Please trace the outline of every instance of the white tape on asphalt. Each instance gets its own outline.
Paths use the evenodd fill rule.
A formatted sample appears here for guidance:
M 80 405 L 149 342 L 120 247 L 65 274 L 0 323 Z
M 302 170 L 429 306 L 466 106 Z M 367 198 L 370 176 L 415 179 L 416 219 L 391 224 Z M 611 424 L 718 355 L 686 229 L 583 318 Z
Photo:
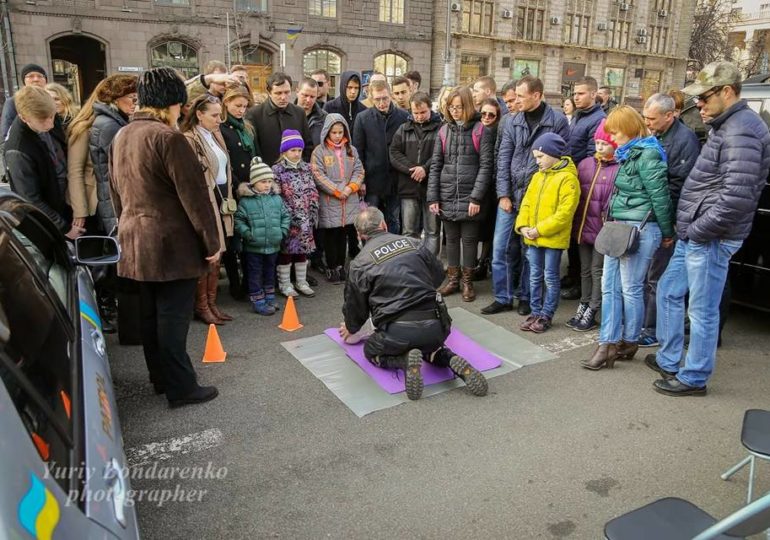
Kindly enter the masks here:
M 171 438 L 163 441 L 145 444 L 139 447 L 129 448 L 125 450 L 128 466 L 135 467 L 154 462 L 168 460 L 177 456 L 200 451 L 219 446 L 223 443 L 223 433 L 218 429 L 214 428 L 180 437 Z
M 598 332 L 589 332 L 585 333 L 577 333 L 557 341 L 539 345 L 550 352 L 558 355 L 568 351 L 586 346 L 598 342 Z

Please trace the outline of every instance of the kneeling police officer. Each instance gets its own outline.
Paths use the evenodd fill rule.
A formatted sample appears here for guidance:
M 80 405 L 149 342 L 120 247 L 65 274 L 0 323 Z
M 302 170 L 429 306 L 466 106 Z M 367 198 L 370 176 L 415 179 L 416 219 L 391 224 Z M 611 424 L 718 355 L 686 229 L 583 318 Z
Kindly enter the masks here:
M 383 214 L 376 208 L 371 207 L 361 211 L 355 222 L 355 228 L 364 246 L 360 253 L 351 261 L 345 287 L 343 312 L 344 320 L 339 333 L 349 343 L 371 317 L 374 332 L 364 344 L 364 354 L 371 363 L 382 368 L 404 370 L 407 397 L 413 400 L 419 399 L 423 389 L 421 366 L 423 359 L 439 367 L 448 367 L 465 382 L 470 392 L 480 397 L 487 394 L 487 382 L 485 377 L 465 360 L 452 352 L 444 343 L 451 330 L 451 321 L 445 303 L 436 290 L 443 280 L 444 271 L 440 262 L 429 250 L 416 239 L 388 233 Z

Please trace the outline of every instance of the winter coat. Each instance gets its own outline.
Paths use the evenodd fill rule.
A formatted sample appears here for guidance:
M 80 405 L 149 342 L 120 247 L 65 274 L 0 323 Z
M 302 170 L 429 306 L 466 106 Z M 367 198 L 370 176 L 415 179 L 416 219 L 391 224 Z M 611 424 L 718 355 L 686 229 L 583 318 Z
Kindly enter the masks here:
M 289 102 L 285 109 L 280 109 L 275 106 L 271 99 L 267 99 L 264 103 L 248 110 L 245 117 L 255 129 L 255 145 L 261 152 L 262 161 L 270 166 L 274 165 L 280 156 L 280 146 L 282 134 L 284 130 L 290 129 L 299 131 L 303 138 L 305 145 L 303 160 L 309 160 L 312 144 L 308 123 L 303 109 Z
M 367 110 L 366 106 L 359 101 L 361 94 L 361 89 L 359 89 L 359 94 L 353 102 L 349 101 L 346 96 L 346 87 L 351 78 L 356 78 L 360 84 L 361 80 L 360 75 L 354 71 L 344 71 L 340 77 L 339 94 L 335 99 L 327 102 L 324 106 L 324 110 L 328 113 L 336 113 L 342 115 L 345 119 L 351 131 L 354 131 L 355 121 L 359 113 Z M 321 141 L 324 140 L 322 136 Z
M 600 160 L 593 156 L 589 156 L 579 163 L 577 168 L 580 185 L 580 200 L 574 217 L 572 236 L 578 243 L 593 245 L 600 230 L 606 218 L 610 198 L 614 189 L 615 179 L 619 169 L 619 164 L 613 159 L 608 161 Z
M 8 96 L 5 100 L 0 118 L 0 141 L 5 141 L 7 137 L 12 124 L 18 115 L 13 96 Z
M 256 193 L 249 184 L 244 183 L 239 186 L 238 190 L 239 198 L 238 209 L 235 215 L 235 226 L 238 233 L 243 239 L 243 250 L 248 253 L 263 254 L 267 255 L 276 253 L 280 250 L 282 241 L 289 232 L 290 222 L 290 216 L 280 196 L 272 190 L 264 194 Z
M 566 142 L 569 138 L 569 126 L 565 117 L 546 104 L 544 113 L 539 123 L 531 132 L 526 121 L 526 113 L 519 113 L 513 116 L 505 125 L 499 148 L 496 184 L 497 198 L 510 197 L 517 208 L 520 203 L 530 180 L 538 168 L 537 164 L 532 153 L 532 146 L 537 137 L 545 133 L 552 132 L 561 136 Z
M 209 190 L 209 199 L 215 212 L 219 216 L 218 225 L 220 232 L 220 239 L 222 246 L 222 251 L 226 251 L 226 237 L 232 237 L 234 232 L 233 214 L 225 215 L 221 214 L 221 204 L 224 198 L 233 199 L 231 168 L 228 163 L 226 174 L 227 182 L 223 188 L 219 187 L 216 182 L 219 170 L 219 163 L 215 154 L 208 142 L 204 139 L 200 129 L 196 127 L 184 134 L 193 149 L 204 172 Z M 216 144 L 227 154 L 224 142 L 219 132 L 212 132 Z
M 311 136 L 312 144 L 311 152 L 317 146 L 321 143 L 321 133 L 325 119 L 328 113 L 316 102 L 311 113 L 307 117 L 308 124 Z
M 90 131 L 89 144 L 90 153 L 97 181 L 97 189 L 98 201 L 97 214 L 102 224 L 103 230 L 109 232 L 116 226 L 117 222 L 112 204 L 108 170 L 110 147 L 115 136 L 120 129 L 128 124 L 128 120 L 121 115 L 116 108 L 95 101 L 93 106 L 95 118 Z
M 410 115 L 405 123 L 400 126 L 394 135 L 389 148 L 389 153 L 391 166 L 398 172 L 398 197 L 403 198 L 418 199 L 422 201 L 426 199 L 428 179 L 435 141 L 441 122 L 440 116 L 434 112 L 428 121 L 420 125 L 416 124 Z M 417 182 L 411 178 L 410 167 L 420 166 L 424 168 L 426 176 L 421 182 Z
M 256 152 L 252 153 L 248 148 L 244 147 L 237 131 L 232 125 L 227 122 L 223 122 L 220 126 L 220 132 L 224 141 L 229 157 L 232 174 L 233 184 L 232 191 L 237 195 L 237 189 L 240 184 L 249 181 L 251 159 L 260 153 L 255 141 Z
M 5 159 L 11 190 L 18 194 L 37 207 L 48 217 L 59 230 L 65 233 L 71 229 L 71 212 L 65 200 L 66 182 L 61 182 L 57 175 L 56 168 L 47 146 L 38 133 L 34 131 L 17 116 L 11 126 L 5 145 Z M 58 143 L 66 152 L 66 145 L 60 124 L 48 132 L 53 139 L 54 144 Z
M 345 136 L 349 140 L 350 131 L 343 117 L 335 113 L 330 113 L 327 117 L 321 134 L 323 143 L 313 150 L 310 165 L 320 195 L 319 208 L 318 228 L 322 229 L 343 227 L 353 223 L 360 210 L 359 190 L 364 181 L 364 169 L 356 149 L 349 142 L 341 148 L 334 148 L 326 139 L 331 127 L 338 122 L 344 126 Z M 353 191 L 347 198 L 343 198 L 342 193 L 346 186 Z
M 281 253 L 294 254 L 309 254 L 315 250 L 313 230 L 318 221 L 319 195 L 310 166 L 304 162 L 300 162 L 297 168 L 282 159 L 272 169 L 283 201 L 291 217 L 288 237 L 284 238 L 281 248 Z
M 692 169 L 700 153 L 700 144 L 695 133 L 679 120 L 675 120 L 669 129 L 658 138 L 666 153 L 668 169 L 668 183 L 674 211 L 676 211 L 681 190 L 685 180 Z
M 183 134 L 145 113 L 135 113 L 131 123 L 118 133 L 112 144 L 109 177 L 113 189 L 112 200 L 120 224 L 118 235 L 122 253 L 117 269 L 120 276 L 140 281 L 161 282 L 197 278 L 210 270 L 206 257 L 214 255 L 222 250 L 218 225 L 219 219 L 211 205 L 205 176 L 194 151 Z
M 767 181 L 770 167 L 770 135 L 762 118 L 750 109 L 745 100 L 741 100 L 707 124 L 713 129 L 682 189 L 677 214 L 676 225 L 678 237 L 699 242 L 706 242 L 719 239 L 744 240 L 751 230 L 760 195 Z
M 68 186 L 67 191 L 68 199 L 73 211 L 73 218 L 85 218 L 96 214 L 98 206 L 97 182 L 89 150 L 89 130 L 85 130 L 79 134 L 77 138 L 69 141 L 67 151 Z M 109 209 L 112 209 L 111 200 Z M 106 188 L 109 192 L 109 184 Z
M 519 234 L 522 227 L 536 228 L 540 235 L 534 240 L 524 238 L 525 244 L 538 247 L 563 250 L 569 247 L 572 221 L 580 198 L 580 187 L 575 166 L 570 157 L 565 157 L 547 170 L 535 172 L 522 201 L 515 223 L 515 229 Z
M 391 164 L 389 156 L 389 147 L 396 131 L 407 119 L 409 115 L 406 111 L 397 107 L 392 102 L 388 111 L 384 116 L 376 107 L 364 111 L 358 115 L 353 132 L 353 145 L 357 150 L 366 171 L 366 178 L 367 194 L 383 197 L 395 194 L 397 186 L 397 173 Z
M 483 128 L 479 152 L 474 148 L 472 131 L 476 124 L 480 122 L 478 113 L 473 120 L 459 127 L 455 122 L 447 123 L 445 150 L 438 132 L 435 140 L 427 191 L 427 204 L 439 203 L 442 219 L 452 221 L 478 220 L 481 216 L 468 217 L 468 209 L 470 202 L 481 205 L 487 192 L 491 187 L 493 166 L 492 162 L 494 153 L 494 138 L 489 130 Z
M 594 136 L 597 128 L 606 115 L 599 104 L 595 104 L 587 109 L 575 109 L 569 129 L 569 138 L 565 139 L 568 144 L 567 154 L 571 156 L 574 163 L 578 164 L 582 162 L 585 157 L 592 156 L 595 152 L 595 145 Z
M 648 222 L 657 222 L 665 239 L 673 236 L 673 218 L 674 214 L 667 180 L 667 166 L 657 149 L 634 147 L 629 151 L 628 159 L 621 163 L 615 181 L 615 192 L 610 201 L 609 216 L 615 220 L 642 222 L 650 211 Z

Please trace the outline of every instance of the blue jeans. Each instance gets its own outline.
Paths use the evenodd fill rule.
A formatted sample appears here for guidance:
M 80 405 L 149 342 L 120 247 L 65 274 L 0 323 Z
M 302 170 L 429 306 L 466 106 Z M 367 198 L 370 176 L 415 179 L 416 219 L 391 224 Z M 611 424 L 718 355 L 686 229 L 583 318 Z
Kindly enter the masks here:
M 270 255 L 244 252 L 244 256 L 246 261 L 248 281 L 248 293 L 251 301 L 256 301 L 264 299 L 266 295 L 273 295 L 275 292 L 275 285 L 276 265 L 279 253 L 269 254 Z
M 635 253 L 617 258 L 604 256 L 602 287 L 601 325 L 599 343 L 617 343 L 622 340 L 629 343 L 635 343 L 639 340 L 644 318 L 644 289 L 645 279 L 651 260 L 661 241 L 661 232 L 657 223 L 648 222 L 640 232 L 639 250 Z M 640 222 L 626 221 L 627 224 L 639 226 Z
M 530 294 L 530 305 L 533 316 L 541 316 L 552 319 L 558 306 L 560 295 L 560 265 L 563 250 L 538 247 L 529 245 L 527 249 L 527 257 L 529 264 Z M 546 289 L 543 293 L 543 284 L 544 280 Z
M 427 202 L 414 198 L 405 198 L 401 200 L 401 215 L 403 228 L 402 232 L 404 236 L 420 239 L 421 235 L 421 218 L 425 233 L 424 244 L 434 255 L 438 256 L 440 247 L 439 240 L 439 217 L 429 212 Z
M 376 207 L 383 212 L 389 232 L 395 234 L 401 234 L 401 229 L 400 216 L 401 208 L 398 196 L 394 195 L 381 196 L 367 193 L 364 198 L 367 205 Z
M 494 231 L 492 261 L 491 267 L 493 292 L 495 301 L 502 304 L 511 304 L 515 296 L 523 297 L 516 290 L 519 283 L 523 283 L 521 276 L 523 253 L 523 242 L 521 237 L 514 232 L 514 225 L 517 214 L 513 211 L 509 213 L 497 207 L 496 221 Z M 528 290 L 525 299 L 529 299 Z
M 705 386 L 714 369 L 720 321 L 719 306 L 727 276 L 730 259 L 743 243 L 738 240 L 716 240 L 700 244 L 690 240 L 679 240 L 666 270 L 658 282 L 657 297 L 657 335 L 661 346 L 655 358 L 661 368 L 670 372 L 678 372 L 677 377 L 684 384 L 696 387 Z M 689 288 L 690 343 L 683 368 L 679 370 L 684 348 L 684 314 L 685 298 Z

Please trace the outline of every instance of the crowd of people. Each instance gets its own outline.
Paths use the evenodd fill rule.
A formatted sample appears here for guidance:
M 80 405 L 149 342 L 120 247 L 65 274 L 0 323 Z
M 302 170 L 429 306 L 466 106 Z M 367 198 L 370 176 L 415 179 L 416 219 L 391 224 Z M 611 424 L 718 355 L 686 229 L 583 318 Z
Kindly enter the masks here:
M 24 87 L 6 101 L 0 121 L 10 187 L 39 207 L 69 240 L 86 233 L 117 234 L 124 254 L 114 277 L 102 280 L 97 290 L 104 331 L 114 331 L 116 281 L 131 280 L 141 293 L 142 341 L 152 384 L 175 406 L 213 399 L 217 389 L 198 385 L 185 346 L 190 314 L 206 323 L 220 325 L 234 319 L 217 305 L 220 264 L 224 267 L 232 297 L 248 301 L 256 314 L 270 316 L 280 309 L 275 295 L 313 297 L 318 281 L 307 270 L 314 267 L 331 285 L 346 282 L 346 265 L 361 249 L 353 223 L 363 208 L 378 207 L 390 231 L 419 240 L 436 256 L 443 248 L 448 266 L 439 293 L 475 301 L 474 282 L 490 274 L 494 301 L 480 311 L 487 316 L 518 309 L 521 331 L 545 332 L 552 326 L 560 298 L 579 299 L 577 311 L 565 324 L 579 332 L 601 327 L 599 347 L 582 365 L 594 371 L 634 357 L 640 346 L 661 345 L 657 355 L 647 355 L 646 364 L 662 375 L 655 388 L 670 395 L 705 394 L 724 317 L 719 313 L 729 259 L 747 235 L 770 164 L 770 137 L 763 121 L 740 99 L 741 79 L 736 67 L 724 62 L 708 65 L 688 88 L 650 96 L 642 113 L 620 104 L 592 76 L 579 79 L 559 110 L 546 101 L 543 81 L 529 74 L 498 89 L 493 77 L 481 77 L 471 85 L 442 89 L 436 103 L 421 88 L 417 71 L 389 80 L 379 72 L 365 80 L 359 72 L 345 71 L 339 78 L 338 96 L 329 100 L 331 76 L 321 69 L 295 83 L 286 73 L 273 73 L 263 93 L 250 88 L 246 68 L 212 61 L 200 75 L 185 81 L 171 68 L 154 68 L 138 76 L 119 74 L 104 78 L 79 109 L 64 86 L 49 84 L 46 70 L 32 63 L 21 70 Z M 687 94 L 712 132 L 705 143 L 681 120 Z M 683 368 L 685 297 L 689 291 L 690 348 Z M 569 254 L 568 275 L 560 277 L 562 252 Z

